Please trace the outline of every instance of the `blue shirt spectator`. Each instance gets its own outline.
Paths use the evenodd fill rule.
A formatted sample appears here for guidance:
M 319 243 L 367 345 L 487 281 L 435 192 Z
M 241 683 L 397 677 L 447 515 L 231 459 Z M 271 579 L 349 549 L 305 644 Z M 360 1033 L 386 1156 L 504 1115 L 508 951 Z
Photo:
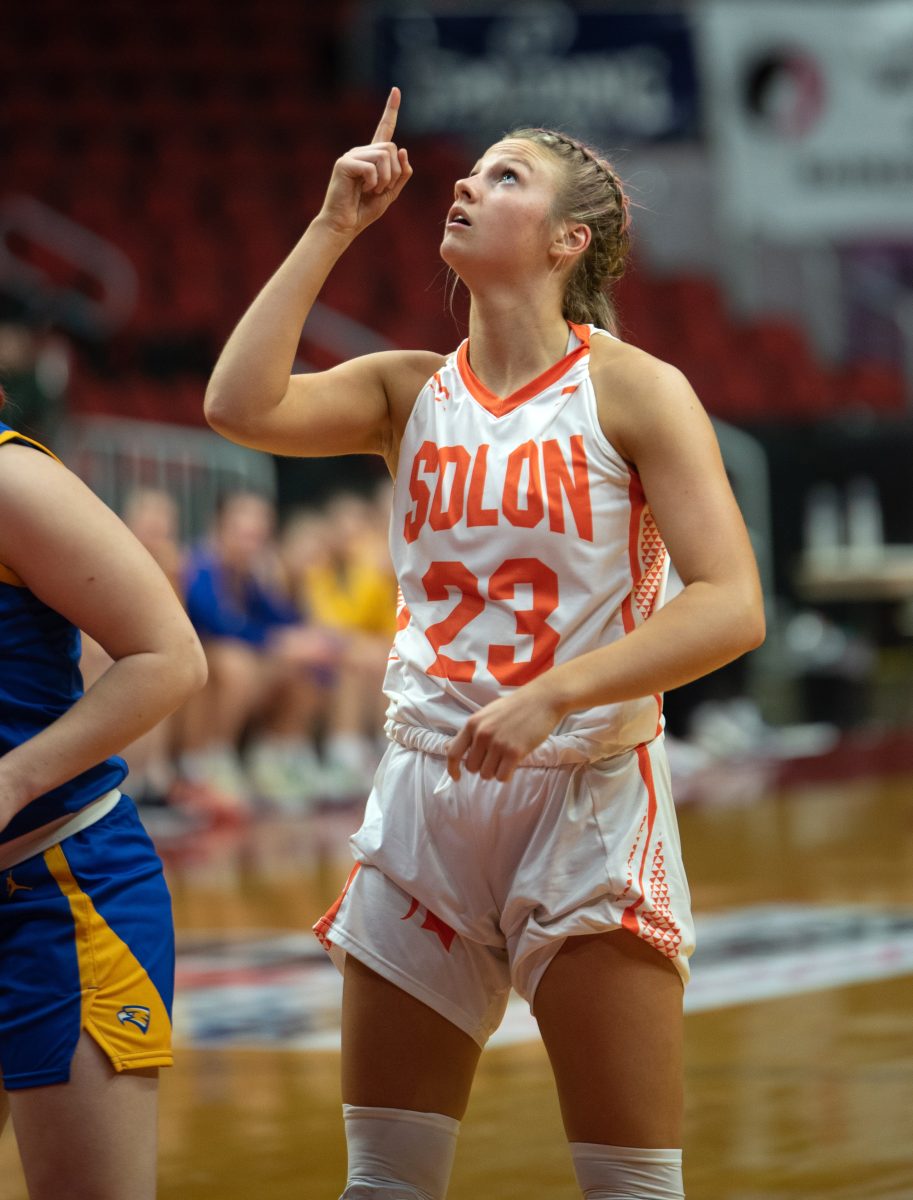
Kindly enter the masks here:
M 186 575 L 186 607 L 191 620 L 200 637 L 204 639 L 234 638 L 260 649 L 264 648 L 274 628 L 298 624 L 303 619 L 293 602 L 277 591 L 269 590 L 253 573 L 242 573 L 222 562 L 213 549 L 200 549 L 191 556 Z

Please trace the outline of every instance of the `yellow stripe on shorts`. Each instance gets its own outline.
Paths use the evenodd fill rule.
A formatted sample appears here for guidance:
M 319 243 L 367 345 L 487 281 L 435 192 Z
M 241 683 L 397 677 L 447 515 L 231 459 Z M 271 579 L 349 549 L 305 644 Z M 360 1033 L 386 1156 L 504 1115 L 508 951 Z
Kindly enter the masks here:
M 82 997 L 81 1023 L 105 1052 L 116 1071 L 172 1065 L 171 1024 L 167 1010 L 153 982 L 125 942 L 112 930 L 73 876 L 62 847 L 58 844 L 43 853 L 45 864 L 69 902 L 73 917 Z

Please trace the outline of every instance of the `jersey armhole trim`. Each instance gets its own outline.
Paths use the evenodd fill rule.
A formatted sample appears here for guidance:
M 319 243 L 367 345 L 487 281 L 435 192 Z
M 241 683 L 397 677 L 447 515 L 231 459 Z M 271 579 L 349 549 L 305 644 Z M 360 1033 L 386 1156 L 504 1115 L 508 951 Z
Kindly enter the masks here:
M 0 445 L 7 443 L 23 443 L 42 452 L 63 465 L 58 456 L 38 441 L 20 433 L 14 430 L 0 431 Z

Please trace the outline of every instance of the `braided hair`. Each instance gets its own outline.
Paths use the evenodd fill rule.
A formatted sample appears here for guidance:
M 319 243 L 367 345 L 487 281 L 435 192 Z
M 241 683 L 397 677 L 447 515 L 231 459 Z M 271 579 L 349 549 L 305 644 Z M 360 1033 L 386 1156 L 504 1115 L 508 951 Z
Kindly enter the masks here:
M 590 323 L 617 333 L 617 315 L 610 293 L 612 284 L 623 275 L 629 246 L 630 203 L 618 177 L 608 162 L 589 146 L 562 132 L 541 128 L 519 128 L 505 135 L 505 139 L 530 141 L 548 151 L 562 166 L 563 182 L 556 199 L 554 217 L 585 223 L 592 233 L 590 245 L 580 257 L 566 284 L 562 313 L 567 320 L 583 324 Z

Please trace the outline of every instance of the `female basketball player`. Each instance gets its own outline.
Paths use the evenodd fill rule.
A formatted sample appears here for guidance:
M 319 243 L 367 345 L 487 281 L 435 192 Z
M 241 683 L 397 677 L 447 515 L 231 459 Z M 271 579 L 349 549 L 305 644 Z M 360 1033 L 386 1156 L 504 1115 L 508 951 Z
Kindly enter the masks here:
M 157 724 L 206 680 L 203 652 L 166 576 L 120 521 L 44 448 L 0 422 L 0 1077 L 0 1129 L 10 1110 L 31 1200 L 152 1200 L 155 1194 L 157 1073 L 171 1061 L 170 1018 L 174 957 L 170 901 L 160 862 L 130 800 L 119 792 L 127 766 L 113 754 Z M 114 662 L 84 695 L 79 673 L 80 628 L 97 641 Z
M 406 152 L 392 141 L 400 99 L 394 88 L 372 143 L 347 152 L 334 167 L 323 208 L 231 335 L 210 381 L 205 410 L 214 427 L 239 442 L 282 454 L 382 453 L 396 481 L 390 545 L 404 598 L 387 678 L 389 746 L 354 845 L 358 863 L 342 896 L 316 929 L 344 966 L 343 1093 L 349 1153 L 348 1197 L 444 1197 L 457 1133 L 481 1047 L 502 1017 L 510 983 L 532 1003 L 551 1059 L 579 1184 L 586 1197 L 681 1197 L 681 1002 L 693 928 L 661 737 L 660 695 L 758 646 L 763 634 L 762 600 L 749 540 L 730 490 L 708 419 L 678 371 L 603 332 L 614 323 L 605 288 L 620 274 L 628 235 L 627 201 L 610 166 L 563 133 L 520 129 L 492 147 L 456 186 L 440 252 L 472 294 L 468 339 L 453 356 L 409 350 L 369 355 L 321 373 L 289 377 L 302 324 L 336 258 L 395 201 L 412 173 Z M 659 607 L 667 558 L 664 541 L 686 586 L 669 604 Z

